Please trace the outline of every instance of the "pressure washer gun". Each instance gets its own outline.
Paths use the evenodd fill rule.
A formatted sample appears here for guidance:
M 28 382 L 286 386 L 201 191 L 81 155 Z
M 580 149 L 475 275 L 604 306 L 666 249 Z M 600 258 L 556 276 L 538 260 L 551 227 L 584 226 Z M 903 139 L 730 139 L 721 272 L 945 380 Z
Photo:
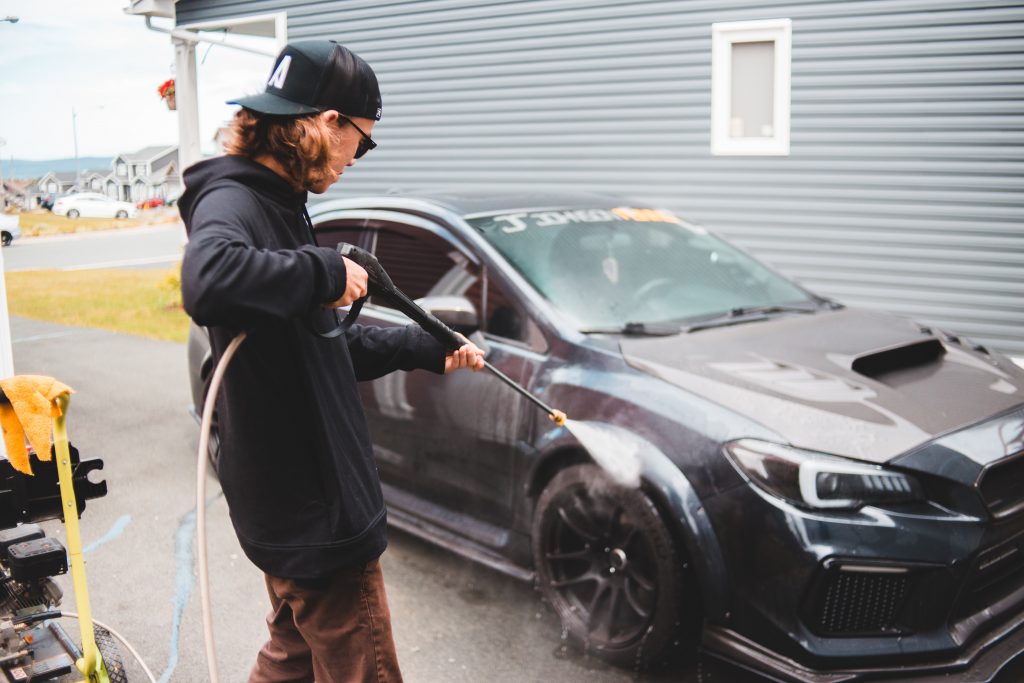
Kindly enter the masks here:
M 379 296 L 389 301 L 443 345 L 448 351 L 455 351 L 467 343 L 466 338 L 457 333 L 436 317 L 422 308 L 396 287 L 375 256 L 359 247 L 344 242 L 338 244 L 337 249 L 340 254 L 364 268 L 368 275 L 368 290 L 370 296 Z M 485 360 L 485 368 L 502 381 L 546 412 L 550 419 L 558 425 L 563 425 L 567 419 L 565 413 L 549 406 Z M 342 325 L 343 330 L 351 325 L 358 316 L 366 297 L 354 302 Z

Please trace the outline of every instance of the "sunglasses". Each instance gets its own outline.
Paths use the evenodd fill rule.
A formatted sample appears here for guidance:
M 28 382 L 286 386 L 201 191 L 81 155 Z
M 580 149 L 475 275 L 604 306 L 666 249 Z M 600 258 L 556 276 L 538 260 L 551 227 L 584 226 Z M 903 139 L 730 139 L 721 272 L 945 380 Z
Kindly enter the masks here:
M 339 114 L 340 119 L 350 124 L 361 135 L 361 139 L 355 153 L 354 158 L 358 159 L 364 156 L 367 152 L 376 148 L 377 144 L 372 137 L 363 131 L 350 119 L 343 115 Z

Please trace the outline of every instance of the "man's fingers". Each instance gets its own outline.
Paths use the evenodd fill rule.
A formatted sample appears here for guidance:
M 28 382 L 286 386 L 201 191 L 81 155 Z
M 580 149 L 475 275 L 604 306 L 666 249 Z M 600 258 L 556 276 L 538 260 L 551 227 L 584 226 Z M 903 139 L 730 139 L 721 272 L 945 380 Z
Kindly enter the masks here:
M 458 349 L 452 351 L 446 356 L 445 371 L 447 372 L 464 368 L 468 368 L 475 372 L 485 367 L 483 355 L 483 351 L 471 343 L 468 343 Z

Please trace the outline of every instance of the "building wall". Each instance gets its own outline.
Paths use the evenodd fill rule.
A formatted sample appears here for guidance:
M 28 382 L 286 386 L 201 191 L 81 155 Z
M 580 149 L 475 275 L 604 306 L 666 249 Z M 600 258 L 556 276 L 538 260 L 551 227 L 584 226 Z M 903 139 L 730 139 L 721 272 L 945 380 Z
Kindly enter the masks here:
M 373 135 L 381 143 L 334 192 L 348 194 L 399 188 L 525 188 L 610 191 L 661 205 L 718 230 L 816 291 L 850 304 L 900 312 L 966 335 L 1004 351 L 1024 355 L 1024 30 L 1023 6 L 988 0 L 731 1 L 505 0 L 307 1 L 178 0 L 178 23 L 287 10 L 289 38 L 331 37 L 351 47 L 375 67 L 383 88 L 384 117 Z M 711 23 L 776 18 L 792 19 L 792 151 L 787 157 L 713 157 L 710 153 Z

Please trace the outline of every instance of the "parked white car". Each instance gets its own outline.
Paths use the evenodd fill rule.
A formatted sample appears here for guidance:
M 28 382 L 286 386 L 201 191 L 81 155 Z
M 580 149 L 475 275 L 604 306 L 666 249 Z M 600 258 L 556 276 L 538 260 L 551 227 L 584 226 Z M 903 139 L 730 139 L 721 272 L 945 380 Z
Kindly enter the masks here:
M 17 214 L 11 215 L 0 213 L 0 244 L 5 247 L 10 245 L 14 239 L 21 237 L 21 231 L 19 225 L 19 218 Z
M 115 200 L 98 193 L 79 193 L 58 199 L 54 204 L 52 212 L 57 215 L 65 216 L 69 218 L 88 217 L 113 218 L 127 218 L 136 215 L 136 207 L 131 203 Z

